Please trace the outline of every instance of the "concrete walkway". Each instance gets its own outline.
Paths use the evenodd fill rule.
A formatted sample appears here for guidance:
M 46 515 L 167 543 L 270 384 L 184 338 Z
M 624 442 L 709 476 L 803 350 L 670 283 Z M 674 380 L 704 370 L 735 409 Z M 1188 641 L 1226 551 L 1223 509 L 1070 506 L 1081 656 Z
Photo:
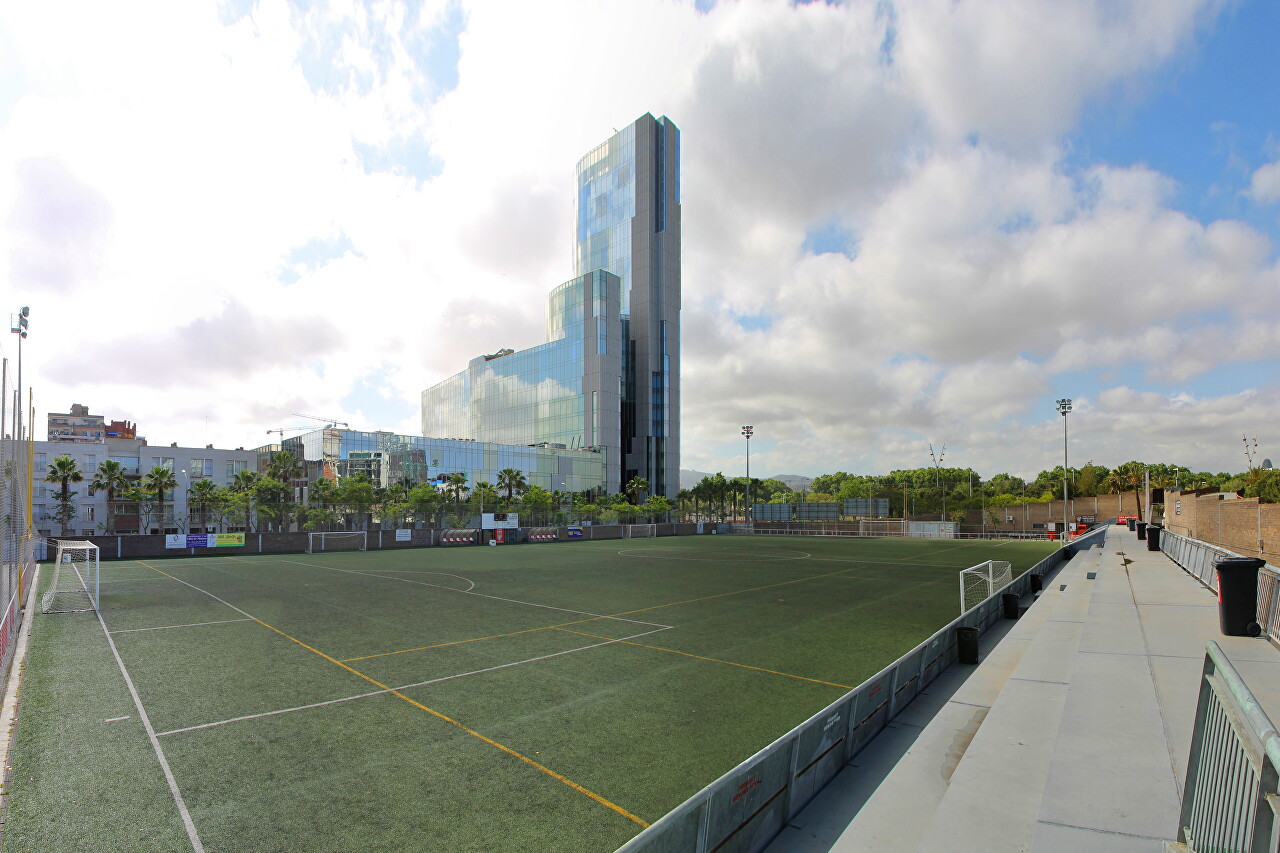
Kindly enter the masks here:
M 984 657 L 977 668 L 956 666 L 938 680 L 818 796 L 767 849 L 767 853 L 847 853 L 878 850 L 963 851 L 1161 851 L 1175 836 L 1206 642 L 1217 641 L 1273 720 L 1280 720 L 1280 654 L 1267 640 L 1221 636 L 1215 595 L 1125 528 L 1111 527 L 1102 547 L 1083 551 L 1046 584 L 1046 590 L 1020 620 L 983 637 Z

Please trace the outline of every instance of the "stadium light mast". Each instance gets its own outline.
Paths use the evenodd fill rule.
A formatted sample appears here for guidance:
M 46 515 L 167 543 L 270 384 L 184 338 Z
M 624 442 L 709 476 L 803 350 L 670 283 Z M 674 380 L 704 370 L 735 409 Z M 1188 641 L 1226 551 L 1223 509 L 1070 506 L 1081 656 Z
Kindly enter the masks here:
M 940 521 L 945 522 L 945 492 L 942 491 L 940 484 L 940 466 L 945 457 L 945 443 L 941 446 L 941 450 L 935 455 L 931 442 L 929 446 L 932 461 L 935 468 L 935 483 L 940 493 L 942 504 L 942 510 L 940 516 Z
M 746 477 L 747 519 L 748 529 L 752 528 L 753 515 L 751 501 L 751 484 L 749 462 L 749 443 L 754 431 L 753 425 L 744 425 L 741 429 L 741 433 L 746 441 Z
M 18 403 L 15 409 L 16 423 L 14 437 L 21 442 L 23 438 L 22 413 L 24 405 L 22 398 L 22 342 L 28 335 L 29 320 L 29 307 L 23 306 L 19 313 L 11 317 L 11 332 L 19 335 L 18 344 L 18 358 L 17 389 Z
M 1068 414 L 1072 409 L 1072 399 L 1064 398 L 1056 401 L 1058 412 L 1063 416 L 1064 432 L 1064 444 L 1063 505 L 1063 541 L 1065 546 L 1068 536 L 1068 430 Z

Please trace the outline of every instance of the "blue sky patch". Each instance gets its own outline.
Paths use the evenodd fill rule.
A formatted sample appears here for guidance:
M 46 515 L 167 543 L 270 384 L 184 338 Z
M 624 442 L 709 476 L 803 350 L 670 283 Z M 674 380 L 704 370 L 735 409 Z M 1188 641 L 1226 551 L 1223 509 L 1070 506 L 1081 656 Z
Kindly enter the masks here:
M 768 315 L 760 314 L 754 314 L 752 315 L 739 315 L 735 317 L 735 322 L 743 329 L 749 331 L 767 331 L 772 327 L 774 318 Z
M 381 393 L 380 388 L 387 385 L 394 368 L 383 365 L 355 380 L 350 391 L 339 401 L 344 412 L 360 412 L 367 420 L 368 428 L 388 428 L 409 417 L 417 411 L 416 399 L 399 397 L 396 391 L 390 400 Z
M 1142 82 L 1155 90 L 1135 99 L 1122 92 L 1084 111 L 1078 131 L 1069 138 L 1068 167 L 1080 171 L 1100 162 L 1120 166 L 1144 165 L 1176 180 L 1179 190 L 1170 203 L 1202 222 L 1223 218 L 1242 219 L 1280 243 L 1280 226 L 1272 210 L 1261 208 L 1245 195 L 1253 170 L 1276 158 L 1280 120 L 1280 63 L 1275 58 L 1275 38 L 1259 38 L 1260 33 L 1280 33 L 1280 3 L 1253 0 L 1230 5 L 1217 19 L 1210 34 Z
M 286 284 L 293 284 L 305 274 L 313 272 L 330 262 L 351 253 L 356 257 L 363 257 L 344 232 L 340 231 L 336 235 L 328 237 L 316 237 L 299 246 L 291 248 L 285 257 L 284 264 L 277 271 L 277 279 Z
M 816 255 L 831 253 L 840 253 L 851 259 L 857 255 L 857 243 L 855 235 L 837 220 L 833 219 L 807 230 L 802 249 L 807 253 Z
M 420 184 L 440 174 L 443 168 L 443 160 L 433 153 L 425 141 L 412 138 L 397 138 L 381 145 L 364 143 L 353 137 L 352 146 L 364 172 L 368 174 L 383 172 L 411 176 Z

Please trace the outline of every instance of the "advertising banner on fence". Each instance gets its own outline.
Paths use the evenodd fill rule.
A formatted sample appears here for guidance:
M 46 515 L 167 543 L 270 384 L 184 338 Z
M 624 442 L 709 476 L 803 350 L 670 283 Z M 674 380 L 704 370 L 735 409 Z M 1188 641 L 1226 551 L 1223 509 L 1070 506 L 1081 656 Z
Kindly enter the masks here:
M 409 529 L 397 529 L 395 532 L 395 542 L 410 542 L 412 531 Z
M 245 546 L 245 533 L 220 533 L 218 534 L 167 534 L 165 545 L 167 549 L 203 548 Z
M 583 531 L 581 527 L 571 526 L 567 528 L 568 539 L 579 539 L 583 537 Z

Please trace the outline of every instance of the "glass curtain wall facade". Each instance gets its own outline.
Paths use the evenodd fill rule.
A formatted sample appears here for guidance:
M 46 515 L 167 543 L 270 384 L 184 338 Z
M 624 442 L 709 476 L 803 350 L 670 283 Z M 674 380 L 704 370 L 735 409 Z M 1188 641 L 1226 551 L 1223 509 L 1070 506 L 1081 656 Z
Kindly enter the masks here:
M 422 393 L 422 434 L 506 445 L 534 445 L 556 450 L 590 449 L 606 459 L 606 480 L 600 485 L 616 493 L 619 487 L 621 457 L 617 449 L 620 443 L 621 358 L 625 346 L 619 309 L 620 279 L 604 270 L 595 270 L 558 286 L 548 297 L 545 343 L 522 351 L 504 350 L 471 359 L 466 370 Z
M 586 450 L 571 451 L 540 447 L 530 447 L 341 429 L 322 429 L 284 439 L 281 448 L 307 460 L 324 464 L 324 475 L 333 478 L 364 474 L 376 485 L 386 486 L 407 476 L 414 484 L 441 481 L 450 474 L 465 474 L 469 488 L 482 481 L 496 484 L 498 472 L 511 467 L 523 473 L 528 483 L 552 491 L 578 492 L 603 488 L 605 484 L 605 454 Z
M 621 310 L 626 349 L 623 355 L 623 391 L 621 405 L 623 484 L 638 476 L 648 480 L 651 493 L 674 498 L 679 487 L 679 387 L 681 271 L 679 129 L 667 118 L 647 114 L 584 156 L 577 166 L 577 202 L 574 256 L 578 274 L 593 269 L 607 269 L 621 279 Z

